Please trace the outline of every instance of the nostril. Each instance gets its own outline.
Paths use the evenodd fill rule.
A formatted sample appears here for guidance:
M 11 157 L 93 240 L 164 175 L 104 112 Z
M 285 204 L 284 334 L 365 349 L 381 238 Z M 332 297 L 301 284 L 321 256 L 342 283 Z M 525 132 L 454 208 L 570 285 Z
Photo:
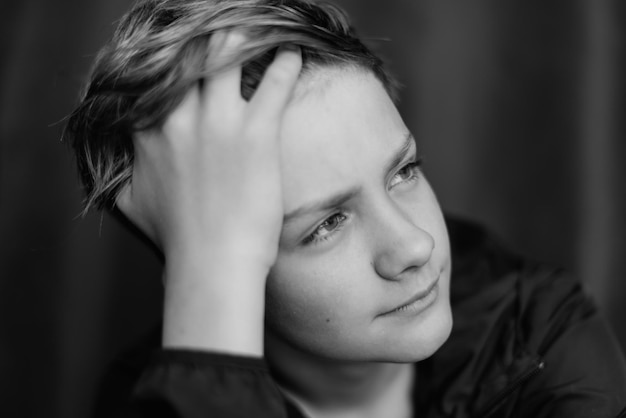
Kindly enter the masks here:
M 374 268 L 378 275 L 387 280 L 400 280 L 405 276 L 408 271 L 418 270 L 423 266 L 427 264 L 431 257 L 435 247 L 435 242 L 433 237 L 423 229 L 415 227 L 407 231 L 403 234 L 396 235 L 394 239 L 386 240 L 379 240 L 377 255 L 372 263 Z

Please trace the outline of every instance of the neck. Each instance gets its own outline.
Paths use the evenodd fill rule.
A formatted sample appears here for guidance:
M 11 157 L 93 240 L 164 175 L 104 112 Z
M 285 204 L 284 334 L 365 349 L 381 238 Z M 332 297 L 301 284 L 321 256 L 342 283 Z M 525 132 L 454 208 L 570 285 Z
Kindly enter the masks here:
M 404 416 L 411 404 L 411 392 L 414 368 L 413 364 L 347 361 L 330 359 L 314 355 L 295 348 L 284 341 L 266 334 L 266 343 L 265 355 L 271 371 L 284 394 L 312 416 L 322 416 L 326 415 L 341 416 Z M 390 409 L 398 409 L 398 414 L 390 414 Z

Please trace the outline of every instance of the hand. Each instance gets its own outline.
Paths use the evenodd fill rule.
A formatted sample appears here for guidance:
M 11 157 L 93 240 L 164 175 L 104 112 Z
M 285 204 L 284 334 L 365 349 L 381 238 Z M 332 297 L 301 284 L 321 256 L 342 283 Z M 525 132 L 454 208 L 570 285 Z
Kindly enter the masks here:
M 117 203 L 120 209 L 162 247 L 166 256 L 180 251 L 198 248 L 217 250 L 224 248 L 259 257 L 269 268 L 275 259 L 283 212 L 280 185 L 279 149 L 278 132 L 284 110 L 293 90 L 301 65 L 298 53 L 284 50 L 279 52 L 251 101 L 247 104 L 240 94 L 241 68 L 234 68 L 206 81 L 203 89 L 193 88 L 167 119 L 162 130 L 138 133 L 134 139 L 135 159 L 132 183 L 121 195 Z M 240 35 L 217 33 L 211 43 L 217 59 L 235 52 L 242 40 Z
M 207 345 L 203 334 L 214 332 L 207 329 L 207 318 L 216 318 L 217 324 L 208 324 L 214 328 L 223 328 L 222 336 L 210 337 L 209 348 L 222 348 L 229 351 L 249 351 L 249 336 L 242 335 L 243 340 L 224 348 L 224 341 L 237 334 L 235 328 L 249 328 L 250 316 L 260 316 L 252 321 L 256 327 L 263 318 L 265 277 L 276 258 L 283 214 L 281 187 L 279 133 L 283 113 L 292 94 L 301 66 L 300 53 L 287 50 L 279 50 L 252 99 L 247 103 L 240 95 L 241 67 L 230 69 L 206 81 L 204 86 L 191 89 L 181 103 L 169 116 L 160 131 L 140 132 L 134 137 L 135 155 L 132 183 L 120 196 L 117 203 L 120 210 L 148 234 L 163 250 L 166 262 L 166 289 L 165 326 L 172 324 L 164 333 L 164 343 L 174 334 L 172 345 Z M 211 59 L 223 59 L 227 54 L 234 53 L 243 41 L 241 35 L 218 33 L 213 36 Z M 250 306 L 250 315 L 240 312 L 245 305 Z M 231 313 L 237 318 L 227 318 Z

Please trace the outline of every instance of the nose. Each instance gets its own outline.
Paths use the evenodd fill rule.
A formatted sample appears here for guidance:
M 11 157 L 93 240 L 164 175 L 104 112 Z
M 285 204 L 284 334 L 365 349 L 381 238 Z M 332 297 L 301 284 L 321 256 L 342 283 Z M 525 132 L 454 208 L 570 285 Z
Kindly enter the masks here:
M 379 276 L 388 280 L 401 280 L 427 263 L 432 255 L 435 245 L 435 241 L 432 235 L 417 225 L 413 220 L 417 215 L 412 216 L 401 209 L 392 202 L 380 216 L 374 239 L 375 245 L 374 268 Z

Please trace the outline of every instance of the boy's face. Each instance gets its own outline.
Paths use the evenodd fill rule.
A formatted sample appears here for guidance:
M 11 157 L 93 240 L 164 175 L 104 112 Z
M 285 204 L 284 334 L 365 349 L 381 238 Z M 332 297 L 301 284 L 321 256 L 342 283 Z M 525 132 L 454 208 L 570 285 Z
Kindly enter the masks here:
M 416 146 L 394 105 L 378 80 L 369 74 L 345 70 L 323 70 L 323 75 L 303 84 L 306 92 L 297 96 L 287 109 L 281 132 L 283 191 L 285 217 L 277 260 L 269 275 L 267 284 L 266 337 L 279 344 L 287 344 L 302 352 L 333 359 L 405 362 L 421 360 L 436 351 L 449 335 L 452 322 L 449 301 L 450 253 L 447 233 L 441 211 L 429 184 L 413 163 L 418 157 Z

